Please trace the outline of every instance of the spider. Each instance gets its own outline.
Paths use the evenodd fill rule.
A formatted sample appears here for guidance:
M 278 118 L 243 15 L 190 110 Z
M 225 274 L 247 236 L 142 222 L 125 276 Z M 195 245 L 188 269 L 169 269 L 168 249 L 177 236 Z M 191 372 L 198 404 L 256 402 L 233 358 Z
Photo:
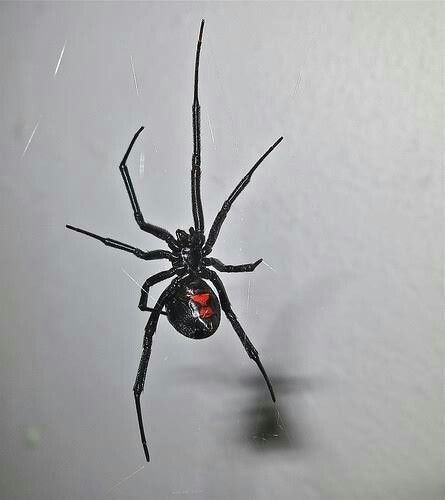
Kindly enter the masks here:
M 173 327 L 181 334 L 192 339 L 203 339 L 213 335 L 219 326 L 222 309 L 239 338 L 249 357 L 256 363 L 264 378 L 270 392 L 272 400 L 276 401 L 272 385 L 260 360 L 258 352 L 245 333 L 234 312 L 223 284 L 218 275 L 210 266 L 221 272 L 252 272 L 263 261 L 260 259 L 253 263 L 238 265 L 226 265 L 216 258 L 208 257 L 216 241 L 223 223 L 232 205 L 247 185 L 256 169 L 284 138 L 279 138 L 258 160 L 238 184 L 223 204 L 210 229 L 207 240 L 204 233 L 204 220 L 200 189 L 201 165 L 200 105 L 198 98 L 198 79 L 200 55 L 205 20 L 201 20 L 195 58 L 194 77 L 194 96 L 192 110 L 193 147 L 191 177 L 192 210 L 194 226 L 189 228 L 189 232 L 180 229 L 176 229 L 176 239 L 169 231 L 144 220 L 126 163 L 134 144 L 144 127 L 140 127 L 131 141 L 119 165 L 119 169 L 127 191 L 136 221 L 140 229 L 164 241 L 169 247 L 170 251 L 164 249 L 144 251 L 125 243 L 66 224 L 67 228 L 98 240 L 110 247 L 128 252 L 143 260 L 168 259 L 172 267 L 149 277 L 142 286 L 139 307 L 141 311 L 151 312 L 145 328 L 143 343 L 143 350 L 133 389 L 141 441 L 147 463 L 150 459 L 144 428 L 140 400 L 144 387 L 147 369 L 152 347 L 152 341 L 160 315 L 165 315 Z M 174 278 L 159 297 L 153 309 L 147 305 L 150 287 L 169 278 Z M 206 280 L 213 284 L 218 294 L 210 287 Z

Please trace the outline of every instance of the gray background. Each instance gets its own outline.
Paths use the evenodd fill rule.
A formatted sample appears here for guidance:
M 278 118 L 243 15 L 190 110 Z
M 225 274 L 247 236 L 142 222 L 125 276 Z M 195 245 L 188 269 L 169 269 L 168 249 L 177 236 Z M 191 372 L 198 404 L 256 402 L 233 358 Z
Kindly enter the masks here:
M 167 499 L 438 500 L 443 498 L 442 368 L 443 340 L 441 178 L 443 107 L 441 30 L 443 26 L 443 3 L 162 3 L 4 3 L 0 4 L 1 180 L 0 499 Z M 138 285 L 149 275 L 166 268 L 165 263 L 144 262 L 63 229 L 66 222 L 152 250 L 162 245 L 137 229 L 117 166 L 133 133 L 142 123 L 147 127 L 128 162 L 146 218 L 171 230 L 191 225 L 190 190 L 192 70 L 200 18 L 207 19 L 200 71 L 203 139 L 203 194 L 207 227 L 235 183 L 278 136 L 286 136 L 233 207 L 213 254 L 232 264 L 266 259 L 254 274 L 223 276 L 235 309 L 259 351 L 279 395 L 277 408 L 270 404 L 264 382 L 225 319 L 214 338 L 199 342 L 182 337 L 163 319 L 156 334 L 143 403 L 153 462 L 144 466 L 131 390 L 139 359 L 146 315 L 138 310 Z

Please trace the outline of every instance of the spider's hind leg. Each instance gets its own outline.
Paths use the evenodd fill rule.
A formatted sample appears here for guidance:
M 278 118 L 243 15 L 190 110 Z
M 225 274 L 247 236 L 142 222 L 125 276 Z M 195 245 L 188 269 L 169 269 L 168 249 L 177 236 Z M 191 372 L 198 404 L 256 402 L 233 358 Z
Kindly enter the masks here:
M 136 378 L 133 389 L 140 433 L 142 443 L 146 460 L 149 462 L 150 458 L 144 428 L 140 401 L 140 397 L 144 388 L 146 375 L 152 347 L 152 340 L 157 327 L 158 321 L 163 307 L 169 297 L 173 294 L 177 287 L 182 285 L 183 278 L 178 277 L 173 280 L 160 296 L 150 316 L 145 329 L 143 344 L 143 351 L 139 365 Z
M 217 290 L 220 300 L 222 308 L 227 317 L 238 336 L 246 351 L 250 358 L 256 363 L 264 378 L 269 390 L 273 402 L 276 402 L 275 394 L 269 378 L 260 360 L 258 352 L 246 334 L 239 322 L 232 308 L 225 288 L 217 273 L 209 269 L 207 269 L 203 276 L 211 281 Z
M 174 268 L 164 271 L 160 272 L 148 278 L 144 283 L 141 289 L 141 294 L 139 304 L 138 306 L 141 311 L 153 311 L 153 308 L 148 307 L 148 299 L 149 291 L 150 287 L 169 278 L 175 276 L 176 272 Z M 161 314 L 164 314 L 161 310 Z

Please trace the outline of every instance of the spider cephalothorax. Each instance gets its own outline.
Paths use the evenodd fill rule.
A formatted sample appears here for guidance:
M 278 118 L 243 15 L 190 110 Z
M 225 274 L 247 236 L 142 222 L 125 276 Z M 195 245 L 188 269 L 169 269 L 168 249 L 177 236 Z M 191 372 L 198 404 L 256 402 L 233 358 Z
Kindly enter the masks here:
M 176 261 L 178 266 L 182 267 L 192 274 L 199 272 L 202 266 L 203 249 L 203 245 L 205 241 L 205 235 L 200 231 L 196 231 L 191 226 L 188 233 L 180 229 L 176 230 L 177 242 L 179 249 L 177 253 L 173 252 L 174 257 L 179 260 Z
M 206 239 L 204 231 L 204 219 L 200 190 L 201 168 L 200 123 L 200 107 L 198 97 L 198 70 L 204 23 L 204 19 L 201 24 L 196 52 L 194 82 L 194 97 L 192 109 L 193 143 L 192 168 L 191 173 L 193 226 L 187 232 L 178 228 L 176 238 L 167 230 L 145 221 L 140 208 L 126 163 L 132 148 L 143 127 L 138 130 L 129 145 L 119 167 L 132 207 L 135 220 L 140 229 L 164 241 L 171 250 L 160 250 L 144 251 L 127 244 L 69 225 L 68 228 L 96 239 L 108 246 L 128 252 L 144 260 L 168 259 L 172 268 L 149 277 L 142 286 L 139 307 L 143 311 L 151 312 L 145 330 L 142 355 L 133 389 L 142 444 L 147 462 L 149 457 L 142 417 L 140 398 L 144 385 L 154 335 L 160 315 L 166 315 L 169 321 L 176 330 L 187 337 L 194 339 L 201 339 L 211 336 L 217 329 L 220 323 L 221 308 L 238 336 L 250 358 L 257 364 L 267 384 L 273 401 L 275 397 L 272 386 L 259 358 L 257 351 L 247 336 L 233 311 L 222 281 L 212 267 L 221 272 L 251 272 L 259 265 L 262 259 L 250 264 L 234 265 L 226 265 L 217 259 L 209 257 L 223 223 L 233 203 L 249 182 L 254 172 L 261 163 L 281 141 L 282 136 L 262 155 L 238 184 L 224 203 L 213 222 Z M 172 277 L 171 282 L 161 294 L 153 308 L 147 305 L 150 287 Z M 208 282 L 214 286 L 216 293 L 211 287 Z

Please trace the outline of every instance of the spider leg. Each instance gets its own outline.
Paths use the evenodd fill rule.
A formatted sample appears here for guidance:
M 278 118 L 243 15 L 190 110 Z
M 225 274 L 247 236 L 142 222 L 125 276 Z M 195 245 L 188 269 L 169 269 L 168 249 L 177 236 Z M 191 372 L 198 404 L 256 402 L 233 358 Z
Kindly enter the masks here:
M 156 250 L 145 252 L 139 249 L 125 243 L 120 242 L 111 238 L 103 237 L 91 232 L 70 225 L 66 225 L 66 229 L 67 228 L 72 230 L 86 235 L 96 239 L 108 246 L 134 254 L 135 256 L 144 260 L 152 260 L 167 259 L 171 261 L 173 257 L 172 253 L 166 250 Z
M 200 54 L 204 24 L 204 19 L 201 22 L 196 51 L 194 78 L 194 98 L 192 108 L 193 145 L 192 165 L 191 176 L 192 208 L 195 230 L 204 232 L 204 219 L 202 205 L 200 188 L 201 170 L 201 155 L 200 106 L 198 96 L 198 79 Z
M 136 140 L 139 135 L 144 128 L 141 126 L 134 136 L 119 166 L 120 171 L 133 209 L 135 219 L 137 223 L 142 230 L 151 234 L 165 241 L 171 249 L 177 249 L 177 247 L 174 236 L 165 229 L 149 223 L 144 220 L 131 179 L 126 163 L 127 159 Z
M 140 396 L 143 391 L 145 382 L 146 374 L 152 346 L 152 341 L 162 309 L 166 301 L 181 283 L 183 278 L 177 277 L 169 285 L 160 296 L 148 320 L 145 330 L 143 345 L 143 351 L 137 373 L 135 383 L 133 389 L 140 433 L 142 444 L 147 462 L 151 461 L 150 460 L 143 422 L 140 400 Z
M 278 145 L 282 141 L 283 137 L 280 137 L 258 160 L 254 165 L 238 184 L 224 203 L 217 215 L 211 227 L 207 240 L 203 249 L 203 253 L 207 255 L 211 252 L 220 231 L 222 225 L 233 203 L 250 181 L 253 174 L 257 168 L 263 161 Z
M 173 268 L 169 269 L 170 270 L 160 272 L 148 278 L 144 283 L 141 289 L 141 294 L 139 304 L 138 306 L 141 311 L 151 311 L 154 309 L 147 307 L 148 300 L 148 296 L 150 287 L 175 275 L 177 271 Z M 161 314 L 166 314 L 165 312 L 161 311 Z
M 221 307 L 241 341 L 249 357 L 256 363 L 264 378 L 270 392 L 271 397 L 274 403 L 276 400 L 272 385 L 262 364 L 259 358 L 258 352 L 249 339 L 244 331 L 231 307 L 231 305 L 227 293 L 223 284 L 216 272 L 209 269 L 203 272 L 203 276 L 211 281 L 217 290 L 221 303 Z
M 261 263 L 263 259 L 260 259 L 253 263 L 238 265 L 227 265 L 223 263 L 219 260 L 215 258 L 204 258 L 204 265 L 209 266 L 207 265 L 212 265 L 216 269 L 221 272 L 230 272 L 228 273 L 237 272 L 251 272 L 255 270 L 257 266 Z

